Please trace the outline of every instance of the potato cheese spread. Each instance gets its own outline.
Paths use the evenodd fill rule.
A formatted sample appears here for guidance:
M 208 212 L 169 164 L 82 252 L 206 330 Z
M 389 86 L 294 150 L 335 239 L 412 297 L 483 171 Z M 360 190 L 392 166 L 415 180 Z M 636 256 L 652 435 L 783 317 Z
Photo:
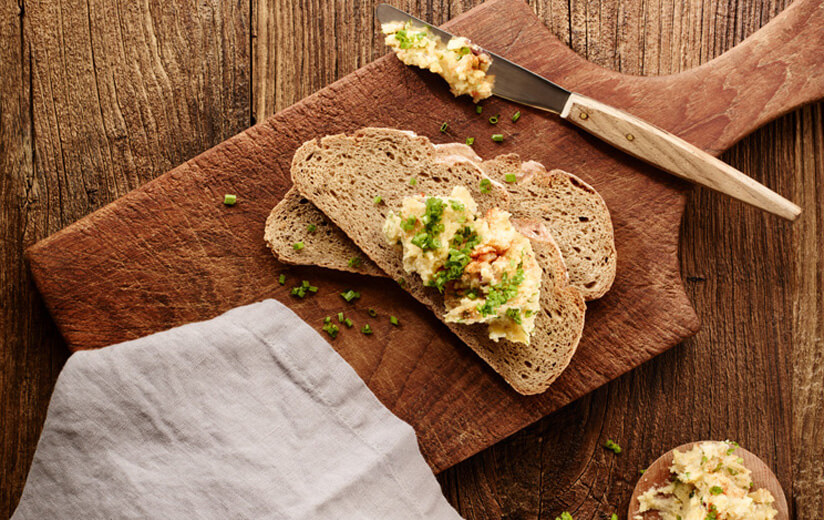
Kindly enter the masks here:
M 735 454 L 737 443 L 725 442 L 703 442 L 684 452 L 675 451 L 671 469 L 672 479 L 669 484 L 649 490 L 639 497 L 639 512 L 657 511 L 662 520 L 773 520 L 777 514 L 772 494 L 766 489 L 754 489 L 750 470 L 743 466 L 743 460 Z M 635 520 L 641 520 L 643 516 L 637 515 Z
M 386 35 L 385 43 L 393 49 L 399 59 L 405 64 L 419 67 L 440 75 L 446 80 L 453 95 L 457 96 L 468 94 L 477 102 L 491 96 L 495 76 L 486 74 L 492 62 L 489 55 L 464 37 L 453 37 L 444 45 L 440 38 L 425 28 L 415 27 L 409 22 L 391 22 L 382 25 L 382 32 Z
M 444 296 L 446 322 L 468 324 L 487 323 L 490 338 L 497 341 L 501 338 L 527 344 L 535 327 L 535 316 L 540 310 L 540 289 L 542 270 L 537 261 L 529 240 L 512 226 L 509 213 L 493 207 L 484 217 L 479 217 L 477 205 L 465 187 L 456 186 L 448 197 L 418 195 L 404 199 L 400 213 L 390 213 L 385 221 L 383 231 L 389 243 L 402 248 L 404 269 L 409 273 L 418 273 L 425 285 L 437 288 Z

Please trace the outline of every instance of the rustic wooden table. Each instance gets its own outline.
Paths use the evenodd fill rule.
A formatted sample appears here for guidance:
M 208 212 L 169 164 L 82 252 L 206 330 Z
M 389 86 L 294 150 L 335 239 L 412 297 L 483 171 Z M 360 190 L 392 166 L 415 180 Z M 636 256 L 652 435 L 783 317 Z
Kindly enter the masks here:
M 19 499 L 55 379 L 68 353 L 31 282 L 22 255 L 24 248 L 250 125 L 385 53 L 372 19 L 375 1 L 213 0 L 161 2 L 1 0 L 0 9 L 0 383 L 0 515 L 9 515 Z M 778 475 L 797 518 L 815 518 L 824 513 L 824 327 L 824 210 L 824 117 L 821 103 L 782 117 L 739 144 L 723 158 L 804 206 L 802 219 L 791 225 L 702 189 L 694 190 L 681 228 L 681 266 L 687 289 L 703 323 L 702 332 L 686 343 L 439 476 L 446 496 L 466 518 L 553 518 L 566 509 L 577 518 L 602 518 L 616 511 L 622 518 L 639 471 L 669 448 L 695 439 L 732 438 L 763 457 Z M 782 0 L 604 1 L 532 0 L 532 8 L 557 36 L 594 63 L 633 74 L 666 74 L 696 66 L 732 47 L 772 18 L 790 3 Z M 474 6 L 474 0 L 432 0 L 398 5 L 438 24 Z M 604 431 L 625 448 L 618 457 L 597 444 Z

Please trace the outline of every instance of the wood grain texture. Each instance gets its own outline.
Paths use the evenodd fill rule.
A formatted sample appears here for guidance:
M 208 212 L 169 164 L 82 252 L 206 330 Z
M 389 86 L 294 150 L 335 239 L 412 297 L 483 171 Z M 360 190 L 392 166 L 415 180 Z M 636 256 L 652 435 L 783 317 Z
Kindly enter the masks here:
M 35 289 L 23 260 L 23 249 L 248 126 L 250 105 L 249 46 L 249 2 L 208 2 L 10 1 L 1 1 L 0 64 L 0 210 L 3 214 L 0 229 L 0 430 L 0 517 L 9 516 L 22 490 L 56 376 L 68 352 Z
M 800 207 L 747 175 L 680 138 L 629 113 L 573 92 L 560 115 L 564 119 L 609 143 L 617 148 L 662 170 L 691 182 L 704 186 L 773 214 L 792 221 L 796 219 L 801 211 Z
M 625 509 L 638 470 L 675 445 L 700 438 L 731 436 L 765 457 L 790 494 L 797 518 L 817 518 L 824 512 L 822 489 L 823 431 L 821 259 L 824 255 L 824 224 L 822 220 L 822 106 L 817 104 L 771 124 L 736 146 L 724 159 L 801 202 L 806 211 L 794 228 L 773 221 L 734 202 L 699 189 L 692 192 L 681 230 L 681 271 L 703 324 L 702 332 L 691 340 L 439 476 L 446 494 L 466 518 L 553 518 L 564 509 L 576 512 L 576 518 L 599 518 Z M 22 193 L 34 175 L 32 147 L 38 136 L 31 130 L 28 56 L 33 52 L 59 53 L 56 42 L 41 39 L 33 48 L 24 33 L 39 29 L 14 1 L 4 0 L 2 10 L 0 116 L 2 235 L 0 351 L 2 444 L 0 467 L 0 515 L 12 511 L 22 486 L 56 372 L 65 356 L 54 331 L 27 282 L 20 260 L 24 246 L 121 194 L 102 182 L 98 203 L 68 214 L 57 197 L 50 205 L 23 203 Z M 789 5 L 787 0 L 673 2 L 669 0 L 536 0 L 530 4 L 545 24 L 575 52 L 604 67 L 631 74 L 664 75 L 701 65 L 744 39 Z M 359 30 L 357 20 L 370 20 L 373 2 L 336 1 L 336 13 L 324 2 L 302 2 L 300 9 L 290 0 L 255 0 L 252 10 L 255 61 L 253 94 L 269 104 L 254 104 L 258 121 L 384 53 L 373 31 Z M 172 166 L 200 151 L 180 148 L 174 142 L 191 139 L 197 130 L 179 127 L 171 138 L 141 141 L 142 157 L 150 163 L 166 159 Z M 438 24 L 478 2 L 433 0 L 397 5 Z M 119 87 L 140 93 L 143 103 L 163 107 L 162 91 L 144 89 L 142 75 L 118 75 Z M 243 128 L 247 118 L 236 111 L 210 111 L 211 125 Z M 125 114 L 126 140 L 140 140 L 140 110 Z M 782 289 L 764 281 L 765 274 L 791 268 L 791 287 Z M 54 227 L 20 241 L 28 222 L 48 222 Z M 618 458 L 598 447 L 609 436 L 626 447 Z M 330 56 L 335 73 L 312 66 L 322 56 Z M 257 66 L 260 58 L 279 62 L 280 73 Z M 210 12 L 179 3 L 194 20 Z M 301 62 L 306 69 L 300 77 L 289 72 Z M 95 139 L 99 129 L 91 128 L 80 139 Z M 124 45 L 146 45 L 139 34 Z M 94 178 L 98 173 L 93 164 L 84 175 Z M 259 18 L 260 13 L 278 13 L 278 18 Z M 202 49 L 180 49 L 194 55 Z M 792 443 L 786 442 L 792 424 Z

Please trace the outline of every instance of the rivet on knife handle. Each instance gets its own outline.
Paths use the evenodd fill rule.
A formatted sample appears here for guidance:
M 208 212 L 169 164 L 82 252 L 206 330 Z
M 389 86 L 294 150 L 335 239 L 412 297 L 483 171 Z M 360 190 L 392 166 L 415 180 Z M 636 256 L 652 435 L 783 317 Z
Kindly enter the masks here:
M 629 154 L 675 175 L 705 186 L 789 220 L 795 220 L 802 211 L 798 206 L 729 165 L 676 136 L 621 110 L 576 93 L 571 93 L 564 107 L 561 117 Z

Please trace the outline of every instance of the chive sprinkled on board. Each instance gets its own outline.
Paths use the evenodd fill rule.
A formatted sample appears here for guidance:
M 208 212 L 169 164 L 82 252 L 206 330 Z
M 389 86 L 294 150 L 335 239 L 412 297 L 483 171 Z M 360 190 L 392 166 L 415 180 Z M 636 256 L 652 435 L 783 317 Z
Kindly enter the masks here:
M 331 318 L 327 316 L 324 320 L 324 324 L 322 330 L 326 332 L 330 337 L 334 339 L 337 335 L 339 331 L 339 327 L 331 322 Z
M 351 268 L 355 268 L 361 265 L 363 260 L 359 257 L 353 257 L 348 260 L 348 266 Z
M 340 293 L 341 296 L 345 301 L 350 302 L 356 299 L 360 299 L 360 293 L 349 289 L 347 291 Z
M 294 246 L 292 246 L 295 251 L 299 251 L 303 249 L 304 249 L 305 245 L 302 241 L 301 242 L 297 242 L 292 245 Z
M 516 111 L 514 115 L 513 113 L 512 120 L 513 123 L 517 122 L 521 115 L 520 111 Z
M 237 201 L 237 196 L 234 194 L 226 194 L 224 195 L 224 199 L 223 201 L 224 205 L 231 206 L 235 205 Z
M 618 515 L 616 513 L 612 513 L 610 519 L 611 520 L 618 520 Z
M 614 452 L 615 454 L 619 454 L 622 452 L 622 448 L 616 443 L 612 440 L 608 439 L 604 445 L 605 448 L 610 450 Z
M 343 323 L 345 324 L 347 328 L 351 328 L 353 327 L 353 323 L 351 319 L 347 318 L 346 317 Z
M 409 181 L 409 185 L 412 186 L 416 186 L 417 184 L 417 180 L 415 177 L 411 177 Z
M 470 146 L 474 145 L 475 138 L 473 137 L 467 137 L 465 143 Z
M 491 190 L 491 180 L 487 178 L 485 178 L 480 181 L 479 186 L 481 193 L 486 194 L 490 192 Z
M 476 114 L 482 114 L 483 110 L 483 107 L 480 105 L 476 105 L 475 108 Z
M 504 138 L 503 134 L 493 134 L 491 137 L 492 140 L 496 142 L 503 142 Z
M 443 122 L 440 128 L 440 132 L 445 134 L 448 128 L 448 124 L 447 122 Z
M 370 317 L 375 317 L 377 316 L 377 312 L 375 309 L 371 308 L 370 307 L 367 311 Z
M 306 229 L 308 233 L 313 233 L 317 230 L 317 226 L 315 224 L 309 223 L 311 224 L 308 224 Z
M 389 319 L 391 324 L 395 326 L 399 326 L 399 322 L 398 318 L 394 316 L 390 316 Z
M 373 198 L 373 203 L 376 205 L 381 204 L 382 200 L 383 202 L 382 196 L 378 195 Z
M 345 319 L 344 313 L 342 312 L 338 312 L 337 315 L 338 322 L 343 323 Z
M 285 285 L 286 279 L 286 278 L 285 274 L 281 274 L 278 279 L 278 283 L 281 285 Z
M 361 329 L 361 332 L 366 335 L 370 335 L 373 334 L 373 330 L 371 328 L 369 324 L 365 324 Z
M 517 177 L 515 174 L 511 173 L 507 173 L 505 176 L 505 181 L 508 183 L 516 183 L 517 181 Z
M 499 120 L 499 115 L 495 115 L 489 118 L 489 123 L 495 125 L 493 124 L 497 124 Z
M 573 519 L 572 515 L 568 512 L 564 512 L 559 516 L 561 517 L 556 517 L 556 519 L 554 520 L 573 520 Z

